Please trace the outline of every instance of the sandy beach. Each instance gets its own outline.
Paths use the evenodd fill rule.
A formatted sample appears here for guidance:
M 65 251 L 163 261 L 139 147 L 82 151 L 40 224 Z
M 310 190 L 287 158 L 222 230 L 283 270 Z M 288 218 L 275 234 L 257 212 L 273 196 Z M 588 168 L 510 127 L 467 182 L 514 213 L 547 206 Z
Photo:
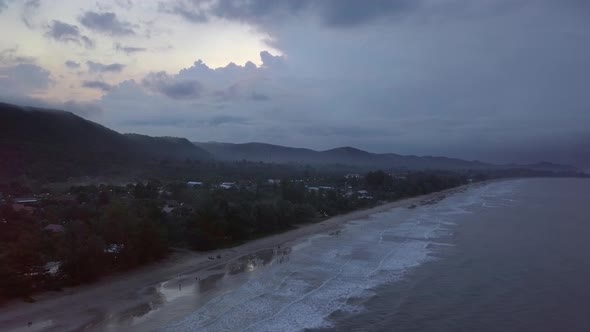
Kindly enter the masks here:
M 295 242 L 316 234 L 335 232 L 347 222 L 365 218 L 370 215 L 396 208 L 408 208 L 414 205 L 433 204 L 454 193 L 465 190 L 468 186 L 464 186 L 440 192 L 384 204 L 371 208 L 333 217 L 319 223 L 302 225 L 290 231 L 258 239 L 236 247 L 207 252 L 176 251 L 169 258 L 126 273 L 103 278 L 97 283 L 66 289 L 61 292 L 48 292 L 34 296 L 36 302 L 30 303 L 19 301 L 12 301 L 0 307 L 0 331 L 47 331 L 105 330 L 105 323 L 133 313 L 139 310 L 151 310 L 145 303 L 153 303 L 155 298 L 153 287 L 165 285 L 176 288 L 188 287 L 198 280 L 207 280 L 215 271 L 246 255 L 262 251 L 266 249 L 273 250 L 280 247 L 287 248 Z M 160 310 L 174 302 L 175 298 L 167 298 L 159 303 Z

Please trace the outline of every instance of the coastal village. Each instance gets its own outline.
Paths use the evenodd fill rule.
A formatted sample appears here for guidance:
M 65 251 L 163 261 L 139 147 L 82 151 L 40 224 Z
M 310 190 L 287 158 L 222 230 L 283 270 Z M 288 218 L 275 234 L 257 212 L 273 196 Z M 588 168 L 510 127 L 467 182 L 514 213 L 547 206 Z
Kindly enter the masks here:
M 47 185 L 32 189 L 16 181 L 0 188 L 0 236 L 5 254 L 0 257 L 0 272 L 3 290 L 11 296 L 30 296 L 39 290 L 58 289 L 65 286 L 91 281 L 113 272 L 130 269 L 164 257 L 177 248 L 203 251 L 228 247 L 250 239 L 290 229 L 298 225 L 317 222 L 332 216 L 402 198 L 457 186 L 468 182 L 464 175 L 438 175 L 418 172 L 390 174 L 380 171 L 364 174 L 354 173 L 332 174 L 311 177 L 271 178 L 259 180 L 241 178 L 216 181 L 196 178 L 167 182 L 155 180 L 138 181 L 121 184 L 76 184 L 68 186 Z
M 373 200 L 370 192 L 363 180 L 363 175 L 356 173 L 349 173 L 343 176 L 345 180 L 343 185 L 322 184 L 323 179 L 305 180 L 301 179 L 285 180 L 292 183 L 302 184 L 307 192 L 320 193 L 324 196 L 326 192 L 335 192 L 339 195 L 350 198 L 354 197 L 364 200 Z M 16 212 L 24 212 L 28 214 L 36 214 L 39 203 L 46 202 L 69 203 L 74 202 L 85 203 L 83 198 L 70 192 L 60 193 L 48 192 L 46 191 L 42 193 L 32 194 L 28 196 L 14 196 L 9 193 L 0 192 L 0 204 L 8 204 Z M 253 191 L 281 185 L 281 179 L 269 179 L 264 183 L 254 183 L 250 181 L 234 182 L 206 183 L 201 181 L 186 181 L 186 189 L 194 191 L 195 196 L 201 191 L 230 190 L 242 190 Z M 110 193 L 119 194 L 118 198 L 122 200 L 133 198 L 132 189 L 139 185 L 154 185 L 147 182 L 126 183 L 124 186 L 98 185 L 100 195 L 105 189 Z M 169 214 L 176 209 L 181 207 L 185 204 L 169 198 L 173 197 L 173 192 L 167 189 L 170 187 L 159 183 L 156 187 L 159 199 L 165 202 L 162 211 Z M 64 231 L 64 226 L 50 223 L 47 228 L 54 231 Z M 392 179 L 405 180 L 407 172 L 398 174 L 388 174 Z

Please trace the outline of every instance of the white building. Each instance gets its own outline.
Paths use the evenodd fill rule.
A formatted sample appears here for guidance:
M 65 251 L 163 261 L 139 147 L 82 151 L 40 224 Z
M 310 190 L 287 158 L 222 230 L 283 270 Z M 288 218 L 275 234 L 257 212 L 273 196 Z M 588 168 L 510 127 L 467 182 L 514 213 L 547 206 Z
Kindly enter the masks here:
M 224 182 L 219 185 L 219 188 L 226 189 L 231 189 L 236 187 L 236 184 L 232 182 Z
M 373 198 L 369 193 L 367 190 L 360 190 L 356 192 L 358 193 L 357 194 L 359 199 L 371 199 Z
M 319 186 L 318 188 L 322 190 L 334 190 L 334 187 L 328 186 Z
M 14 201 L 15 203 L 20 204 L 35 204 L 39 201 L 36 198 L 32 197 L 23 197 L 21 198 L 15 198 Z
M 362 176 L 360 174 L 354 173 L 348 173 L 350 174 L 346 174 L 345 177 L 347 179 L 360 179 Z

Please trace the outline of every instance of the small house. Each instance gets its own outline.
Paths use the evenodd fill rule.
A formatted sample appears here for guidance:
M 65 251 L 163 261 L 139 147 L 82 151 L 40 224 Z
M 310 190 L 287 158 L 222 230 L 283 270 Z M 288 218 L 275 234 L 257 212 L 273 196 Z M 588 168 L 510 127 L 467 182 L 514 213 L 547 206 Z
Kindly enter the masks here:
M 65 230 L 64 226 L 57 224 L 50 224 L 43 228 L 43 230 L 48 231 L 54 233 L 61 233 L 65 232 Z
M 367 190 L 360 190 L 356 192 L 358 193 L 357 194 L 359 199 L 371 199 L 373 198 L 369 193 Z
M 224 182 L 219 185 L 219 188 L 224 189 L 231 189 L 236 187 L 236 184 L 232 182 Z
M 164 206 L 166 207 L 162 208 L 162 212 L 166 213 L 167 214 L 173 213 L 172 212 L 176 209 L 173 207 Z
M 186 185 L 190 188 L 201 187 L 203 186 L 203 182 L 193 181 L 188 181 Z
M 345 178 L 348 179 L 360 179 L 362 176 L 359 174 L 353 173 L 349 173 L 345 175 Z
M 166 207 L 171 207 L 175 208 L 180 206 L 181 205 L 177 202 L 179 201 L 173 200 L 167 200 L 165 204 Z
M 327 186 L 319 186 L 318 188 L 322 190 L 330 191 L 335 189 L 333 188 L 335 187 Z
M 125 247 L 124 244 L 110 244 L 105 247 L 104 252 L 108 254 L 117 254 L 121 252 L 124 248 Z
M 57 261 L 49 261 L 51 262 L 47 262 L 44 267 L 48 274 L 53 276 L 58 274 L 59 271 L 61 266 L 61 262 Z
M 163 208 L 162 207 L 162 212 L 169 214 L 177 208 L 181 206 L 176 200 L 167 200 Z
M 16 204 L 29 205 L 33 205 L 38 203 L 38 201 L 36 198 L 32 197 L 22 197 L 18 198 L 15 198 L 14 201 Z

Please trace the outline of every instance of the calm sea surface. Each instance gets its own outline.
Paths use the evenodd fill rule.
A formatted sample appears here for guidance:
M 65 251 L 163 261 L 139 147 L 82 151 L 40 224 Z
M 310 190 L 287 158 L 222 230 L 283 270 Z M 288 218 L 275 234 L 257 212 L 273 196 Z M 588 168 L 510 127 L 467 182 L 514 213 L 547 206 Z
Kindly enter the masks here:
M 434 217 L 454 203 L 461 205 L 464 213 L 449 214 L 445 219 L 457 225 L 449 227 L 450 234 L 439 239 L 451 245 L 432 253 L 437 258 L 411 270 L 398 282 L 384 284 L 374 290 L 374 295 L 360 302 L 358 313 L 343 312 L 331 314 L 332 330 L 361 331 L 590 331 L 590 180 L 570 179 L 533 179 L 497 183 L 453 197 L 427 213 Z M 465 206 L 466 201 L 473 203 Z

